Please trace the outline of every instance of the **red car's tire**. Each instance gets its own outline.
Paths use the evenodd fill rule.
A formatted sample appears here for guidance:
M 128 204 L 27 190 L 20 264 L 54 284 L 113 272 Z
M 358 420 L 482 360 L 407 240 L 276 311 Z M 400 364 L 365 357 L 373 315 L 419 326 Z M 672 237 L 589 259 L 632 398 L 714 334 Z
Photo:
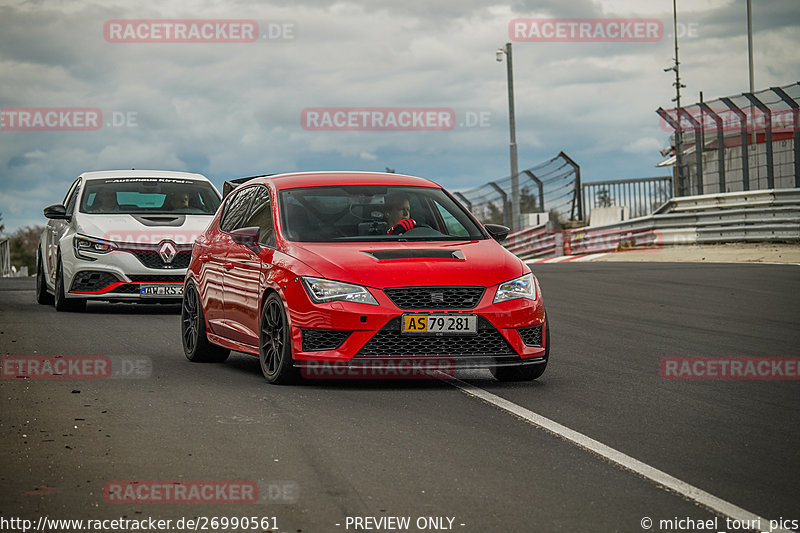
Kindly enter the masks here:
M 262 307 L 260 321 L 259 346 L 259 358 L 263 375 L 271 384 L 290 384 L 299 381 L 299 372 L 293 365 L 292 351 L 288 323 L 282 300 L 277 294 L 272 293 L 266 299 Z
M 199 296 L 193 283 L 189 282 L 185 285 L 181 311 L 181 332 L 182 344 L 185 356 L 192 362 L 224 362 L 229 356 L 230 350 L 211 343 L 207 338 L 204 317 Z

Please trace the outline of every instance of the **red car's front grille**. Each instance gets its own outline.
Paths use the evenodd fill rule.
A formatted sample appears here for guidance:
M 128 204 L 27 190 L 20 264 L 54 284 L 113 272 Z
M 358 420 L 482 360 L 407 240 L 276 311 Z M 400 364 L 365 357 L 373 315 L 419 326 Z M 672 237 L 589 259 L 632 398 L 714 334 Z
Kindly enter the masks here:
M 383 289 L 386 294 L 398 308 L 405 310 L 432 310 L 455 309 L 471 309 L 477 306 L 485 291 L 485 287 L 455 286 L 425 286 L 423 287 L 399 287 Z

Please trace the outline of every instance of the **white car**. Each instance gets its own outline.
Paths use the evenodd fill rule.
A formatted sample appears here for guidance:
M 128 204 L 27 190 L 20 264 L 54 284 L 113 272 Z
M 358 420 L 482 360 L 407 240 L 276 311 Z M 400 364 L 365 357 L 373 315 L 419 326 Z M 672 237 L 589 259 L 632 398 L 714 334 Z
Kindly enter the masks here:
M 211 221 L 221 202 L 220 194 L 210 181 L 200 174 L 151 170 L 118 170 L 82 173 L 71 185 L 62 203 L 44 208 L 44 215 L 50 219 L 41 237 L 37 253 L 36 300 L 41 304 L 54 304 L 58 311 L 82 311 L 89 300 L 140 302 L 181 302 L 184 279 L 190 259 L 193 242 Z

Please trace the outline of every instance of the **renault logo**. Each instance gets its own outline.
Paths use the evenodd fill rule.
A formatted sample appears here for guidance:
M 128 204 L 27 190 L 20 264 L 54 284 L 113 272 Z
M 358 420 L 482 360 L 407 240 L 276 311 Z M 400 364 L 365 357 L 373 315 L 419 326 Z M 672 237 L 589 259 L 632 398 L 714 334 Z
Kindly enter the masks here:
M 172 241 L 164 241 L 159 248 L 158 253 L 162 260 L 165 264 L 169 264 L 173 261 L 177 254 L 176 247 Z

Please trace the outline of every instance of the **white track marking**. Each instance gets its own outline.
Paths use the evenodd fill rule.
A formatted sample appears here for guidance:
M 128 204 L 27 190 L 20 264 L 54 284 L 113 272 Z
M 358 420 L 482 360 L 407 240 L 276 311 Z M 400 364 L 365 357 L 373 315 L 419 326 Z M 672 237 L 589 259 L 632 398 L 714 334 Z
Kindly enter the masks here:
M 447 381 L 469 395 L 484 401 L 523 419 L 582 448 L 602 457 L 625 469 L 640 475 L 669 490 L 673 491 L 722 516 L 741 521 L 752 521 L 759 520 L 763 530 L 769 530 L 769 519 L 763 518 L 713 495 L 589 437 L 536 413 L 473 385 L 457 379 L 452 378 Z M 771 533 L 792 533 L 784 529 L 774 529 Z

